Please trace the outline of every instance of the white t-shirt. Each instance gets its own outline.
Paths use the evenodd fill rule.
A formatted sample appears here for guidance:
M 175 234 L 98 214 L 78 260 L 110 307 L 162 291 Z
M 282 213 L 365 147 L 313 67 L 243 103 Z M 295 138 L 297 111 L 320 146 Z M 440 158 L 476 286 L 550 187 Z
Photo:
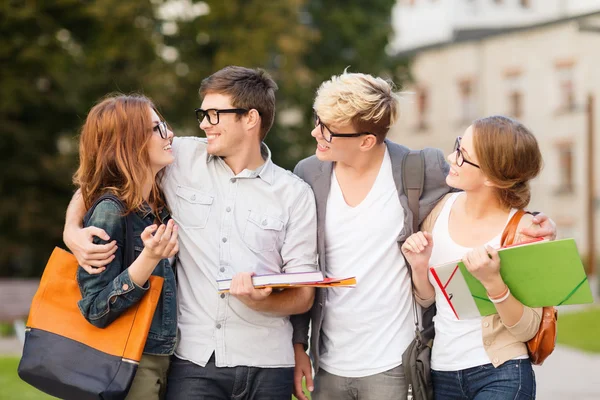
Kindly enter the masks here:
M 401 355 L 414 337 L 410 278 L 397 242 L 397 237 L 403 227 L 404 211 L 398 199 L 398 193 L 393 179 L 391 161 L 386 148 L 383 163 L 373 186 L 364 200 L 357 207 L 349 207 L 345 201 L 334 172 L 327 204 L 325 231 L 327 276 L 339 277 L 356 276 L 357 280 L 356 288 L 329 288 L 327 292 L 322 329 L 322 342 L 320 364 L 323 369 L 335 375 L 346 377 L 362 377 L 376 374 L 401 365 Z
M 437 313 L 434 318 L 435 326 L 435 337 L 432 351 L 431 368 L 440 371 L 456 371 L 490 363 L 489 358 L 484 348 L 482 336 L 482 317 L 458 320 L 439 289 L 435 283 L 430 272 L 429 279 L 435 289 Z M 432 232 L 434 245 L 429 265 L 436 265 L 462 258 L 471 248 L 464 247 L 454 242 L 450 236 L 448 224 L 451 208 L 455 201 L 462 193 L 454 193 L 446 202 L 436 221 Z M 494 248 L 500 248 L 501 232 L 486 244 Z M 512 209 L 506 222 L 508 222 L 517 210 Z

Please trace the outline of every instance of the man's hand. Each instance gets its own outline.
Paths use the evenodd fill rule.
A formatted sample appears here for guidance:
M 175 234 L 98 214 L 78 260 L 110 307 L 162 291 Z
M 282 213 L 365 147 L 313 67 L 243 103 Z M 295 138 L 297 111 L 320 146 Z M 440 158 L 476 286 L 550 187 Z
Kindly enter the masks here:
M 538 213 L 532 220 L 533 225 L 527 228 L 524 228 L 519 232 L 523 235 L 535 238 L 543 237 L 545 239 L 551 240 L 555 240 L 557 234 L 556 225 L 553 220 L 552 220 L 542 213 Z
M 294 346 L 295 359 L 294 380 L 294 395 L 299 400 L 310 400 L 304 393 L 302 385 L 302 379 L 306 378 L 306 387 L 310 393 L 313 391 L 314 387 L 312 375 L 312 370 L 310 358 L 304 349 L 304 345 L 300 343 L 295 343 Z
M 259 311 L 259 310 L 256 304 L 266 299 L 272 293 L 272 288 L 268 287 L 259 289 L 255 288 L 252 282 L 252 277 L 255 273 L 247 272 L 243 272 L 235 275 L 232 280 L 230 288 L 230 294 L 234 296 L 244 303 L 244 304 L 253 309 Z
M 103 245 L 93 243 L 93 237 L 96 236 L 104 240 L 108 241 L 110 238 L 104 230 L 92 226 L 92 227 L 74 229 L 74 230 L 65 231 L 63 235 L 63 239 L 66 245 L 76 258 L 80 266 L 86 270 L 90 274 L 97 274 L 103 272 L 108 264 L 114 259 L 117 248 L 117 242 L 113 241 Z

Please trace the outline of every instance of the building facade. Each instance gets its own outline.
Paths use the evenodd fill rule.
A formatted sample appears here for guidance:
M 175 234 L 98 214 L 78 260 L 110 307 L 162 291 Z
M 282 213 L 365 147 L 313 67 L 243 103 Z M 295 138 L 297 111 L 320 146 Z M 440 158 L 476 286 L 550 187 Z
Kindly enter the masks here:
M 532 184 L 532 196 L 531 209 L 544 211 L 557 222 L 559 237 L 575 237 L 581 254 L 587 254 L 590 234 L 588 222 L 592 216 L 596 227 L 600 227 L 600 202 L 598 195 L 600 184 L 600 157 L 591 157 L 596 167 L 589 169 L 589 115 L 595 122 L 595 142 L 591 154 L 600 154 L 600 22 L 600 12 L 566 17 L 534 24 L 491 31 L 479 31 L 478 34 L 400 53 L 398 57 L 413 57 L 410 69 L 412 83 L 406 87 L 400 121 L 391 130 L 389 138 L 412 148 L 437 147 L 450 154 L 456 136 L 460 136 L 475 118 L 498 114 L 515 117 L 531 129 L 538 139 L 544 159 L 544 168 L 541 174 Z M 590 212 L 588 204 L 591 195 L 595 202 L 594 213 Z M 595 248 L 600 249 L 600 234 L 595 233 Z M 593 108 L 588 112 L 589 97 L 595 97 Z M 591 191 L 589 182 L 593 182 L 596 188 Z

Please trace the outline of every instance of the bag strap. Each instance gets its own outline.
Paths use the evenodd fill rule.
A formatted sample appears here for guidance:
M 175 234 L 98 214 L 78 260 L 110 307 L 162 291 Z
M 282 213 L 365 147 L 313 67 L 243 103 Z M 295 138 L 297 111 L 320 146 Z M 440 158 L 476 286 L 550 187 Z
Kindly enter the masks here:
M 424 188 L 424 181 L 425 161 L 423 152 L 420 150 L 411 150 L 405 157 L 402 162 L 402 184 L 404 192 L 408 199 L 408 206 L 413 216 L 412 225 L 412 233 L 418 232 L 419 222 L 419 200 Z M 414 290 L 411 290 L 412 296 L 415 328 L 417 337 L 419 337 L 419 321 L 420 317 L 414 292 Z M 409 263 L 405 260 L 409 273 L 412 283 L 412 269 Z
M 512 216 L 505 228 L 502 234 L 501 239 L 501 247 L 508 246 L 514 244 L 516 238 L 517 230 L 519 224 L 521 219 L 525 213 L 525 210 L 520 209 Z
M 135 252 L 133 230 L 132 213 L 128 213 L 125 217 L 125 231 L 124 256 L 124 263 L 128 268 L 135 260 Z M 110 193 L 105 193 L 99 197 L 88 211 L 86 216 L 90 217 L 97 205 L 104 200 L 108 199 L 116 203 L 122 213 L 127 212 L 127 207 L 118 197 Z
M 418 232 L 419 218 L 419 200 L 424 188 L 424 178 L 425 162 L 424 155 L 422 150 L 412 150 L 404 157 L 402 164 L 402 183 L 404 191 L 408 199 L 408 205 L 413 217 L 413 224 L 412 222 L 413 233 Z

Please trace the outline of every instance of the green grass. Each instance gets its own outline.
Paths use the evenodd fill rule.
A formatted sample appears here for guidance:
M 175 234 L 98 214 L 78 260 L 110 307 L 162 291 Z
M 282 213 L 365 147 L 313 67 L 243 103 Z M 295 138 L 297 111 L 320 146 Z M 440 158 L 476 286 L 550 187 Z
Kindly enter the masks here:
M 23 381 L 18 377 L 17 370 L 19 359 L 18 357 L 0 357 L 0 400 L 44 400 L 57 399 L 37 390 Z M 293 395 L 291 399 L 296 399 Z
M 586 352 L 595 353 L 600 353 L 600 307 L 593 307 L 582 311 L 570 313 L 559 313 L 557 342 L 562 345 L 573 347 Z M 19 361 L 19 357 L 0 357 L 0 400 L 47 400 L 55 398 L 43 393 L 22 381 L 17 374 L 17 368 Z
M 19 362 L 19 357 L 0 357 L 0 400 L 44 400 L 55 399 L 55 398 L 37 390 L 20 379 L 17 373 L 17 369 Z
M 558 324 L 558 330 L 557 343 L 576 348 L 583 351 L 591 353 L 600 353 L 600 307 L 593 307 L 582 311 L 564 314 L 559 311 Z

